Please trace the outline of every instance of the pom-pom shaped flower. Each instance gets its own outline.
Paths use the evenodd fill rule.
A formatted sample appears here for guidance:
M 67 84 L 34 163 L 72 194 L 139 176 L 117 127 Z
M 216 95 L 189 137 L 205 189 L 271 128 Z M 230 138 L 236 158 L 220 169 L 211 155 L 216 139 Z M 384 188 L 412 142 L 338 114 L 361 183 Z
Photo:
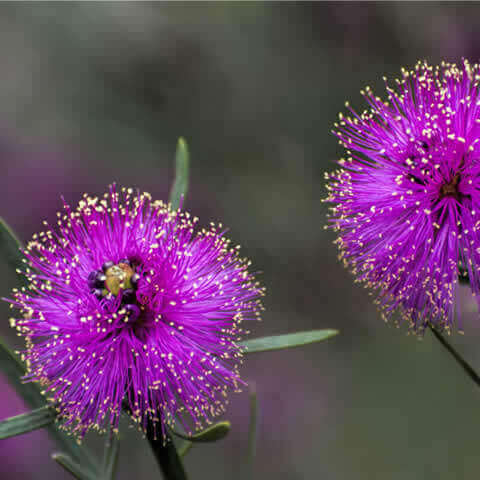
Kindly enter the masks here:
M 340 116 L 335 133 L 347 151 L 347 157 L 339 161 L 341 169 L 329 175 L 329 202 L 333 203 L 329 219 L 338 234 L 337 242 L 343 262 L 352 269 L 358 280 L 378 294 L 378 303 L 386 319 L 397 309 L 414 330 L 423 330 L 429 322 L 438 327 L 449 329 L 457 319 L 458 307 L 455 302 L 459 274 L 468 276 L 473 294 L 478 296 L 480 284 L 480 96 L 479 92 L 480 68 L 465 61 L 461 66 L 445 63 L 435 68 L 421 61 L 412 71 L 404 70 L 395 87 L 386 86 L 388 102 L 376 97 L 368 87 L 362 92 L 370 108 L 361 115 L 350 108 L 349 116 Z
M 29 286 L 15 292 L 12 304 L 21 310 L 22 317 L 11 321 L 27 340 L 27 349 L 24 355 L 28 368 L 28 378 L 42 383 L 47 396 L 63 418 L 63 425 L 81 436 L 90 428 L 117 427 L 123 405 L 144 430 L 149 420 L 158 421 L 164 434 L 167 425 L 179 420 L 189 432 L 210 422 L 211 418 L 224 410 L 227 389 L 238 389 L 240 380 L 238 370 L 242 355 L 238 342 L 242 333 L 240 321 L 258 318 L 261 307 L 260 300 L 263 290 L 248 271 L 249 263 L 238 257 L 238 247 L 232 247 L 219 228 L 213 226 L 196 232 L 196 219 L 185 213 L 170 210 L 164 203 L 151 200 L 151 195 L 135 193 L 130 189 L 117 192 L 114 185 L 103 199 L 84 197 L 75 211 L 65 204 L 64 212 L 58 214 L 58 228 L 34 235 L 25 252 L 28 267 L 24 273 Z

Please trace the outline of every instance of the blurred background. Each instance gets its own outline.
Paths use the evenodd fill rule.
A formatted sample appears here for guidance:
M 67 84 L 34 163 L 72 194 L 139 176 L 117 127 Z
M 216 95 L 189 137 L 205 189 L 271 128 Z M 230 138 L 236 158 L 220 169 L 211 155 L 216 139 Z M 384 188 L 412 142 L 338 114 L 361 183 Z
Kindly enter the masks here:
M 204 222 L 222 221 L 261 274 L 268 291 L 264 322 L 250 326 L 255 336 L 329 327 L 341 329 L 340 337 L 297 350 L 251 355 L 243 368 L 244 379 L 256 382 L 261 409 L 256 470 L 256 479 L 356 479 L 477 479 L 479 470 L 480 393 L 428 333 L 422 341 L 382 322 L 366 293 L 337 260 L 333 232 L 325 231 L 324 176 L 342 152 L 330 130 L 347 98 L 357 108 L 365 107 L 358 90 L 369 84 L 382 96 L 382 76 L 395 77 L 402 66 L 413 66 L 417 59 L 459 61 L 463 56 L 476 63 L 480 54 L 480 4 L 474 3 L 196 3 L 85 3 L 0 3 L 0 213 L 24 241 L 41 228 L 42 219 L 52 219 L 61 207 L 61 195 L 75 204 L 83 192 L 101 194 L 112 181 L 151 192 L 154 198 L 166 198 L 172 181 L 175 145 L 180 134 L 188 140 L 192 157 L 191 188 L 185 207 Z M 234 424 L 230 436 L 219 444 L 196 446 L 186 457 L 186 468 L 192 479 L 244 479 L 248 418 L 248 395 L 233 394 L 226 418 Z M 0 479 L 70 478 L 48 457 L 54 448 L 43 431 L 0 442 Z M 118 479 L 152 479 L 161 477 L 148 447 L 135 430 L 123 428 Z M 467 289 L 461 291 L 465 336 L 455 335 L 450 339 L 480 370 L 480 319 Z M 23 412 L 26 406 L 0 378 L 0 418 Z M 1 304 L 0 334 L 13 346 L 22 346 L 8 326 L 9 309 Z M 17 280 L 5 272 L 0 278 L 0 296 L 7 296 Z

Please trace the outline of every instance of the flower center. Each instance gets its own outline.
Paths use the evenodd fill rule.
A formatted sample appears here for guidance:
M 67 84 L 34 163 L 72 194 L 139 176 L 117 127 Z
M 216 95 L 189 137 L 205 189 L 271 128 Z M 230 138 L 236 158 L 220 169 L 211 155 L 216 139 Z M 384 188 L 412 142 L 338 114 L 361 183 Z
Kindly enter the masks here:
M 121 305 L 132 319 L 137 319 L 141 311 L 137 305 L 136 294 L 136 290 L 138 286 L 139 276 L 135 271 L 134 267 L 128 259 L 124 259 L 116 264 L 110 261 L 103 263 L 101 270 L 96 270 L 91 272 L 88 278 L 88 282 L 92 292 L 99 300 L 110 297 L 121 295 Z
M 460 179 L 460 175 L 458 172 L 453 178 L 451 182 L 443 185 L 442 186 L 440 190 L 440 194 L 442 198 L 446 196 L 451 196 L 458 197 L 458 186 Z
M 106 269 L 105 272 L 106 279 L 105 280 L 105 286 L 107 290 L 111 293 L 116 296 L 122 289 L 122 291 L 133 288 L 132 287 L 130 279 L 134 275 L 134 271 L 130 264 L 125 263 L 121 262 Z

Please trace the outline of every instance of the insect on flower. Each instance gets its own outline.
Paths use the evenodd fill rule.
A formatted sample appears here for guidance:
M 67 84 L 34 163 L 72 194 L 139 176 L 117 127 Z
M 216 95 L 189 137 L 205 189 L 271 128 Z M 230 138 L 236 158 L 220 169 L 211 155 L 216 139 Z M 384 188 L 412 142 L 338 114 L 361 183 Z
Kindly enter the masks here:
M 340 169 L 327 176 L 329 193 L 327 201 L 332 203 L 329 219 L 338 236 L 336 242 L 345 265 L 351 268 L 358 281 L 378 294 L 377 301 L 386 319 L 397 309 L 415 331 L 422 331 L 429 322 L 440 328 L 449 330 L 459 317 L 455 299 L 459 275 L 468 274 L 472 292 L 478 297 L 480 285 L 480 222 L 480 67 L 465 60 L 460 66 L 447 63 L 434 67 L 420 61 L 413 70 L 402 70 L 402 77 L 391 88 L 385 78 L 388 101 L 382 101 L 368 86 L 362 93 L 370 108 L 361 114 L 349 107 L 349 116 L 341 115 L 334 132 L 347 151 L 346 158 L 339 160 Z
M 27 267 L 24 273 L 29 286 L 15 291 L 11 304 L 22 312 L 22 316 L 11 321 L 28 343 L 23 355 L 28 367 L 27 379 L 41 382 L 48 399 L 59 410 L 64 426 L 81 437 L 90 429 L 117 429 L 122 403 L 144 430 L 149 420 L 158 421 L 163 434 L 167 426 L 179 421 L 188 432 L 201 427 L 224 410 L 227 389 L 237 390 L 241 381 L 237 370 L 243 357 L 238 341 L 244 333 L 240 326 L 241 321 L 258 318 L 262 309 L 260 298 L 265 293 L 248 270 L 249 262 L 239 257 L 238 252 L 223 235 L 220 225 L 196 231 L 197 220 L 185 212 L 173 211 L 162 202 L 152 201 L 150 195 L 112 186 L 102 199 L 84 196 L 76 210 L 64 204 L 64 212 L 58 214 L 58 228 L 35 234 L 25 252 Z

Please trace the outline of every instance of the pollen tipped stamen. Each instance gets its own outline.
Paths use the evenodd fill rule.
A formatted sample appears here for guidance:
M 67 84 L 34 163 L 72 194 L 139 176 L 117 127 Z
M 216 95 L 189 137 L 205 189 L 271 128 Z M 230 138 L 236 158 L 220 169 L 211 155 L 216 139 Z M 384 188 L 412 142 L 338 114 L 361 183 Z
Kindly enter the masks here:
M 408 174 L 408 178 L 414 182 L 420 185 L 425 186 L 426 184 L 423 180 L 411 174 Z
M 92 292 L 95 297 L 100 300 L 104 297 L 104 293 L 102 289 L 94 289 Z
M 140 276 L 136 273 L 135 273 L 131 276 L 130 281 L 130 282 L 133 288 L 135 289 L 138 287 L 138 283 L 140 279 Z
M 38 382 L 50 404 L 57 409 L 64 428 L 82 439 L 89 430 L 117 432 L 124 400 L 138 426 L 143 429 L 150 421 L 156 422 L 159 440 L 178 419 L 189 434 L 210 424 L 214 416 L 224 413 L 227 391 L 236 391 L 241 383 L 238 368 L 242 362 L 242 349 L 239 344 L 245 332 L 239 322 L 258 319 L 263 308 L 260 299 L 265 293 L 248 269 L 250 262 L 239 256 L 237 247 L 224 237 L 224 227 L 213 225 L 197 231 L 196 220 L 186 212 L 172 211 L 162 202 L 154 202 L 149 195 L 113 186 L 103 199 L 84 197 L 75 211 L 65 204 L 65 212 L 59 214 L 59 230 L 36 233 L 25 253 L 29 265 L 24 273 L 32 288 L 15 289 L 11 305 L 20 310 L 18 317 L 10 321 L 27 340 L 27 348 L 22 354 L 28 369 L 28 380 Z M 91 259 L 101 260 L 85 270 Z
M 103 272 L 107 272 L 107 270 L 111 268 L 115 265 L 114 262 L 110 261 L 106 261 L 102 266 L 102 268 Z
M 140 315 L 140 310 L 138 306 L 134 304 L 126 304 L 124 307 L 127 313 L 125 319 L 126 322 L 131 322 L 137 320 Z
M 89 275 L 88 279 L 89 287 L 93 289 L 103 289 L 106 278 L 102 271 L 92 271 Z
M 328 175 L 328 202 L 332 204 L 329 215 L 330 226 L 338 233 L 336 242 L 340 250 L 340 257 L 361 283 L 377 297 L 377 302 L 385 318 L 391 318 L 396 311 L 417 331 L 422 332 L 428 322 L 442 329 L 452 328 L 460 317 L 457 305 L 457 276 L 459 259 L 467 266 L 473 293 L 478 298 L 480 286 L 477 267 L 480 262 L 480 242 L 478 214 L 480 166 L 478 162 L 478 130 L 480 122 L 480 65 L 471 65 L 465 59 L 461 65 L 446 63 L 433 67 L 422 61 L 410 70 L 402 69 L 402 77 L 386 87 L 386 99 L 375 95 L 369 86 L 362 93 L 370 107 L 360 113 L 347 106 L 349 115 L 340 114 L 334 132 L 348 155 L 338 161 L 340 168 Z

